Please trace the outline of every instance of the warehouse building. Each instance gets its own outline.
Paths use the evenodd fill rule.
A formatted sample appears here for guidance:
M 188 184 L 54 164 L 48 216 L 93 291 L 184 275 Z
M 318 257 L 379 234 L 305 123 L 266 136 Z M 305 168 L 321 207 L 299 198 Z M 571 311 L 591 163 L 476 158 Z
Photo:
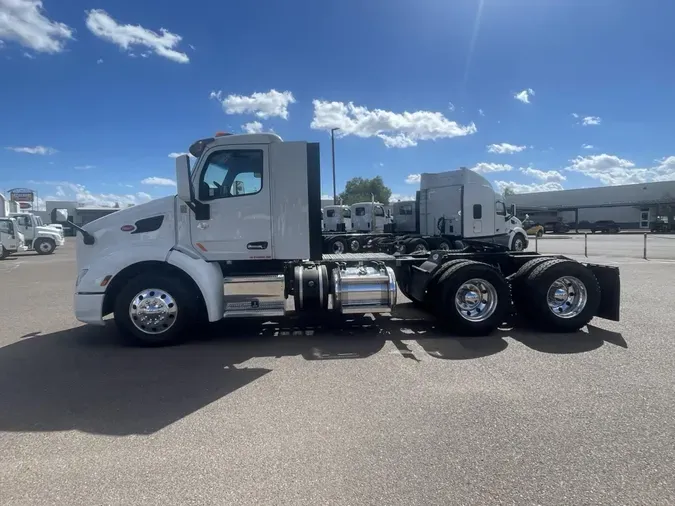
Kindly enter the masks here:
M 603 220 L 613 220 L 624 230 L 649 230 L 652 224 L 658 221 L 673 223 L 673 215 L 675 211 L 675 180 L 662 182 L 588 188 L 512 195 L 506 198 L 508 204 L 516 204 L 518 217 L 523 219 L 527 213 L 533 221 L 541 223 L 562 220 L 573 228 L 582 229 L 589 228 L 595 222 Z

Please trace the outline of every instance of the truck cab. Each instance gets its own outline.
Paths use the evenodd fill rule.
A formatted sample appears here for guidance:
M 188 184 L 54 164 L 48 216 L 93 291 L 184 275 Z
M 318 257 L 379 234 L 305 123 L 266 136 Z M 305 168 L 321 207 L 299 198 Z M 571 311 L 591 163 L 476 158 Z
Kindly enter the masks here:
M 18 229 L 16 219 L 12 218 L 0 218 L 0 259 L 4 259 L 11 254 L 25 251 L 28 249 L 25 243 L 25 237 Z
M 352 229 L 357 232 L 383 232 L 386 226 L 391 220 L 387 213 L 383 204 L 376 202 L 359 202 L 351 205 L 351 213 Z
M 65 243 L 63 232 L 55 228 L 45 226 L 41 218 L 31 213 L 13 213 L 9 215 L 17 220 L 18 230 L 24 235 L 26 244 L 29 250 L 33 250 L 42 255 L 52 254 L 56 248 L 64 245 Z
M 352 216 L 350 207 L 345 205 L 330 205 L 323 208 L 323 229 L 328 232 L 340 232 L 351 231 L 352 227 Z

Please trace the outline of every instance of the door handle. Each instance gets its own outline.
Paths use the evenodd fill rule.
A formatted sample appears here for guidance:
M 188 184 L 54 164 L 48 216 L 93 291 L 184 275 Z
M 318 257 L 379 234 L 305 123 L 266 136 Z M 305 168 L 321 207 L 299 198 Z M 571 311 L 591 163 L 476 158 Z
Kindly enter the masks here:
M 264 250 L 268 248 L 268 242 L 266 241 L 259 241 L 257 242 L 252 242 L 247 244 L 247 249 L 250 250 Z

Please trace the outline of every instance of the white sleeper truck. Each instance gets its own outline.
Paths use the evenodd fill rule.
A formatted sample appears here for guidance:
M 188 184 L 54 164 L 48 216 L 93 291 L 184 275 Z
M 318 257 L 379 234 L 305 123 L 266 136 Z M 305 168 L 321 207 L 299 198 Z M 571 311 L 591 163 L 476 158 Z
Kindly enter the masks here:
M 456 335 L 485 335 L 491 333 L 515 311 L 539 328 L 551 331 L 575 331 L 595 317 L 619 320 L 620 281 L 619 268 L 581 263 L 562 256 L 509 251 L 503 246 L 470 240 L 462 250 L 428 252 L 421 254 L 350 253 L 322 254 L 319 143 L 285 142 L 275 134 L 218 135 L 195 142 L 188 151 L 197 158 L 192 169 L 187 154 L 176 159 L 177 195 L 158 199 L 100 218 L 81 227 L 68 223 L 79 232 L 76 242 L 77 270 L 74 301 L 76 319 L 89 324 L 104 325 L 104 317 L 112 313 L 121 335 L 138 345 L 167 345 L 188 338 L 199 322 L 248 317 L 279 318 L 292 311 L 316 315 L 389 313 L 396 304 L 398 291 L 436 316 L 444 327 Z M 471 204 L 462 209 L 462 227 L 474 230 L 477 218 Z M 51 221 L 67 222 L 65 210 L 54 209 Z M 243 183 L 244 192 L 235 191 L 239 180 Z
M 19 252 L 23 252 L 28 249 L 26 245 L 24 235 L 19 231 L 15 218 L 0 218 L 0 260 L 7 258 L 11 254 Z
M 350 207 L 345 205 L 328 205 L 323 208 L 323 230 L 328 233 L 333 232 L 344 232 L 352 229 L 352 216 Z
M 31 213 L 11 213 L 10 216 L 16 219 L 19 231 L 25 236 L 26 244 L 29 250 L 33 250 L 42 255 L 48 255 L 53 253 L 57 247 L 62 247 L 65 243 L 63 231 L 53 227 L 44 225 L 41 218 Z

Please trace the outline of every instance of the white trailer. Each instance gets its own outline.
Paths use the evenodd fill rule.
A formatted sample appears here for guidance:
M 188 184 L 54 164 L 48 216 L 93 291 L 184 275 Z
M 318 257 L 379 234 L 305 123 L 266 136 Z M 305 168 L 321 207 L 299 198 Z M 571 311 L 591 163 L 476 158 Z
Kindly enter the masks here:
M 485 335 L 498 328 L 514 310 L 544 330 L 569 331 L 581 328 L 595 316 L 619 320 L 620 280 L 618 268 L 576 262 L 565 257 L 506 251 L 502 246 L 469 240 L 461 251 L 435 251 L 430 254 L 388 255 L 383 253 L 322 254 L 319 143 L 284 142 L 275 134 L 220 135 L 195 142 L 188 151 L 197 159 L 192 169 L 187 154 L 176 159 L 177 194 L 122 210 L 81 227 L 68 223 L 80 232 L 76 240 L 77 274 L 75 285 L 75 316 L 80 322 L 104 326 L 104 317 L 112 313 L 121 335 L 138 345 L 166 345 L 185 339 L 198 322 L 245 317 L 281 317 L 292 311 L 316 315 L 390 312 L 395 305 L 399 288 L 407 297 L 435 315 L 450 332 L 460 335 Z M 464 229 L 475 230 L 474 203 L 461 208 Z M 235 195 L 236 180 L 257 179 L 256 189 Z M 51 221 L 67 221 L 65 213 L 55 208 Z
M 41 255 L 48 255 L 53 253 L 57 247 L 62 247 L 65 243 L 63 231 L 51 226 L 45 226 L 41 218 L 31 213 L 11 213 L 10 216 L 16 219 L 19 231 L 24 235 L 27 247 Z
M 25 243 L 25 236 L 18 230 L 17 221 L 13 218 L 7 217 L 5 218 L 0 218 L 0 260 L 7 258 L 10 255 L 14 253 L 27 251 L 27 247 Z

